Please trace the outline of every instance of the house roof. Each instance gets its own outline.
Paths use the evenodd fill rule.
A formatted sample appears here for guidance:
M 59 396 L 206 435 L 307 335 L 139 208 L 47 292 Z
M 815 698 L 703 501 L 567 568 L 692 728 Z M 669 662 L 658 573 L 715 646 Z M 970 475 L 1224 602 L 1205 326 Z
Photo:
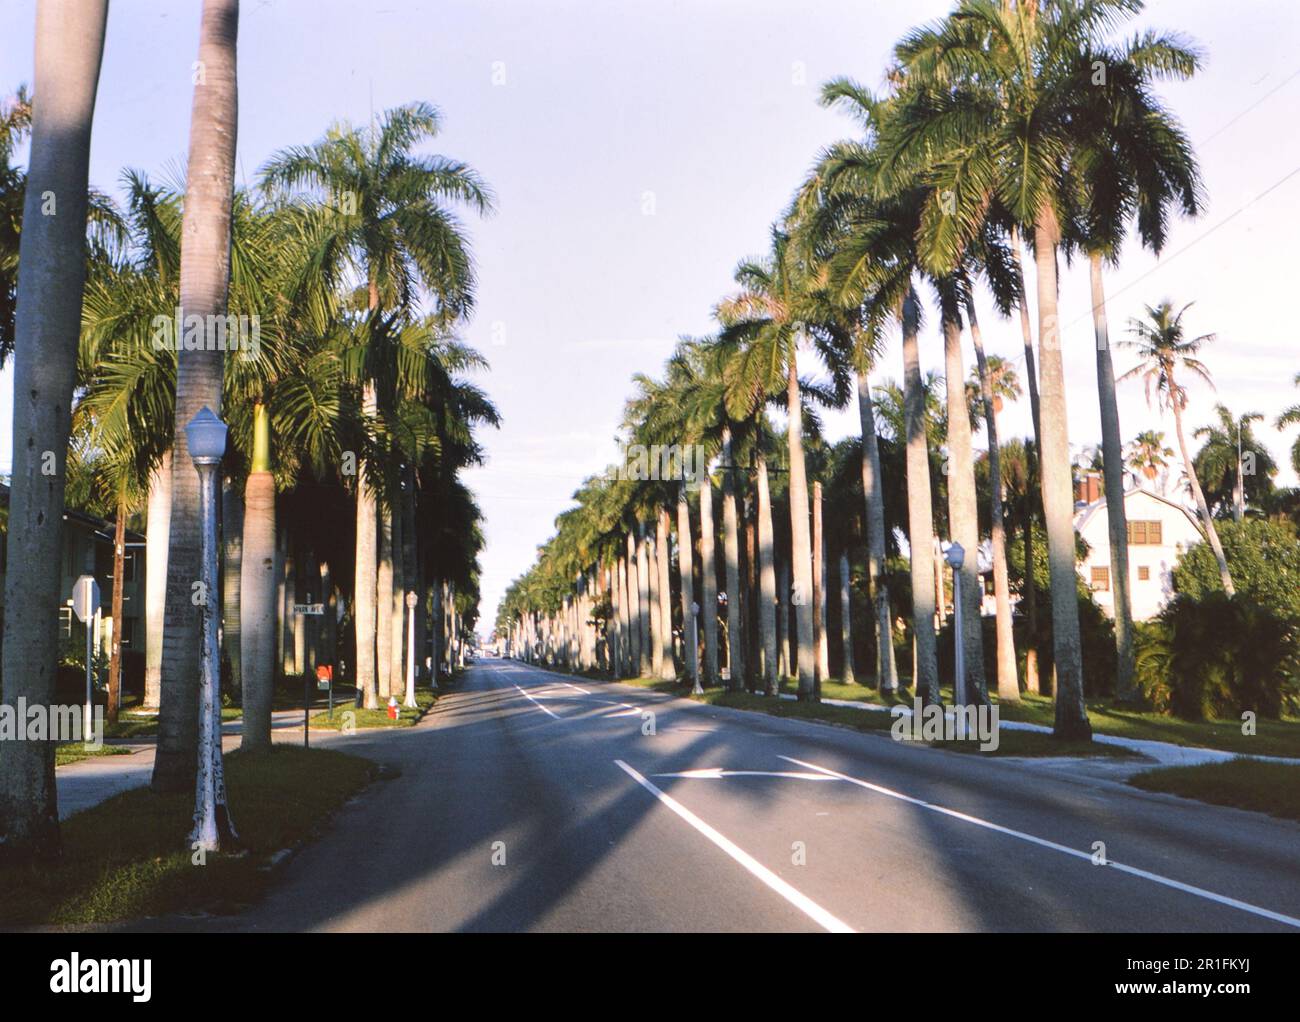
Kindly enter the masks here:
M 1192 526 L 1200 533 L 1201 527 L 1193 511 L 1181 504 L 1143 486 L 1136 486 L 1125 491 L 1125 502 L 1131 497 L 1141 494 L 1182 512 Z M 1104 495 L 1098 500 L 1086 505 L 1076 512 L 1074 525 L 1077 531 L 1081 531 L 1097 513 L 1105 508 L 1106 500 Z
M 64 507 L 63 521 L 79 524 L 89 529 L 110 545 L 114 542 L 115 521 L 86 513 L 76 509 Z M 125 533 L 127 543 L 144 543 L 146 538 L 144 534 L 128 528 Z M 8 507 L 10 498 L 10 487 L 4 483 L 0 483 L 0 507 Z

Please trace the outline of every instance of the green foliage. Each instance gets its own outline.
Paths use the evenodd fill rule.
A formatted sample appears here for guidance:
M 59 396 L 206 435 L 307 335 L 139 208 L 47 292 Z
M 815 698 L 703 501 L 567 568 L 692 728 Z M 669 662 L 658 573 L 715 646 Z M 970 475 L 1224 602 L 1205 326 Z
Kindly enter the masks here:
M 1259 604 L 1284 620 L 1300 626 L 1300 547 L 1295 528 L 1289 523 L 1248 519 L 1241 522 L 1223 521 L 1216 524 L 1235 587 L 1240 594 Z M 1197 543 L 1186 551 L 1172 573 L 1175 591 L 1200 601 L 1222 588 L 1216 561 L 1207 544 Z
M 1141 772 L 1130 779 L 1129 783 L 1144 790 L 1165 792 L 1206 802 L 1266 813 L 1282 818 L 1300 820 L 1300 766 L 1264 762 L 1247 759 L 1235 759 L 1227 762 L 1187 767 L 1177 767 Z
M 1300 651 L 1300 637 L 1294 621 L 1283 618 L 1242 592 L 1232 598 L 1221 592 L 1210 592 L 1199 598 L 1181 593 L 1167 606 L 1158 619 L 1139 630 L 1137 648 L 1138 683 L 1153 706 L 1190 721 L 1239 715 L 1246 710 L 1272 720 L 1296 709 L 1300 690 L 1297 686 Z

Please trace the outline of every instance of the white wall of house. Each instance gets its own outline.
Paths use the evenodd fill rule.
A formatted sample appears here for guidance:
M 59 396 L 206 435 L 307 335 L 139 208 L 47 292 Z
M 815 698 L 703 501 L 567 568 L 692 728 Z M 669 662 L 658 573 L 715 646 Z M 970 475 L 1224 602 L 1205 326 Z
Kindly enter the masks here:
M 1147 620 L 1157 615 L 1172 595 L 1172 571 L 1182 554 L 1192 545 L 1203 540 L 1192 512 L 1174 500 L 1144 488 L 1134 488 L 1125 493 L 1125 509 L 1129 527 L 1129 565 L 1132 611 L 1134 620 Z M 1113 589 L 1106 504 L 1103 498 L 1078 510 L 1075 521 L 1076 530 L 1089 545 L 1089 554 L 1079 565 L 1079 570 L 1101 608 L 1113 616 Z

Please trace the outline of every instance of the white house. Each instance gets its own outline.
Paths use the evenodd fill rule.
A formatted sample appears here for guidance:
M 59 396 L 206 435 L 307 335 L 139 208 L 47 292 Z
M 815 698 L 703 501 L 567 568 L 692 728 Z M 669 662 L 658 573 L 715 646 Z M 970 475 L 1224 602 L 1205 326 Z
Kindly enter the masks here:
M 1193 512 L 1175 500 L 1143 487 L 1132 487 L 1125 492 L 1125 508 L 1128 530 L 1128 549 L 1132 613 L 1135 620 L 1147 620 L 1158 614 L 1173 593 L 1172 571 L 1184 551 L 1204 539 Z M 1086 477 L 1078 485 L 1079 495 L 1085 502 L 1076 505 L 1075 528 L 1089 546 L 1088 556 L 1078 565 L 1097 602 L 1108 614 L 1113 614 L 1113 587 L 1105 497 L 1099 496 L 1100 480 Z

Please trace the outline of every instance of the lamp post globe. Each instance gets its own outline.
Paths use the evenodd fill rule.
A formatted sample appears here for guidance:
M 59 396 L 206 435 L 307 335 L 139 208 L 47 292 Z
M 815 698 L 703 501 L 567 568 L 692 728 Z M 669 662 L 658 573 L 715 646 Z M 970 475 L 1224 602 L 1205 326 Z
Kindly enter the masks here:
M 185 427 L 188 450 L 191 458 L 196 465 L 214 465 L 220 462 L 226 450 L 228 426 L 206 406 L 195 415 Z

